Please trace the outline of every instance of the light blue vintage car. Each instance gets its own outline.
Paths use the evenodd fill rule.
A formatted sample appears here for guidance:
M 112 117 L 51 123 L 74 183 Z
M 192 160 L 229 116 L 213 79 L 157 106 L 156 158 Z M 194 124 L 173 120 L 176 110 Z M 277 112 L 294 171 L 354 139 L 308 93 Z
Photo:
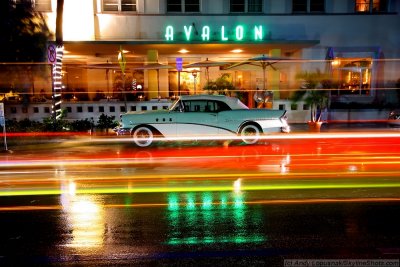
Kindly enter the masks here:
M 133 138 L 134 143 L 138 146 L 143 147 L 149 146 L 156 140 L 164 139 L 171 140 L 197 140 L 234 139 L 239 138 L 247 144 L 253 144 L 259 141 L 261 135 L 274 132 L 289 132 L 290 128 L 287 122 L 284 110 L 254 109 L 250 109 L 237 98 L 220 95 L 185 95 L 179 97 L 171 106 L 168 110 L 127 112 L 121 115 L 121 125 L 117 131 L 119 133 L 129 133 Z

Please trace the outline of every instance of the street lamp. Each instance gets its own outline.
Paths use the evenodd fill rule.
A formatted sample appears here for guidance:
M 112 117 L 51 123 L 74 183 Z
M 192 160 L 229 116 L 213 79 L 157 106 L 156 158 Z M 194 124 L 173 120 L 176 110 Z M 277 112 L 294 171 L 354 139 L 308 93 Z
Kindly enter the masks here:
M 198 71 L 194 70 L 193 69 L 192 74 L 194 81 L 194 94 L 196 94 L 196 84 L 197 72 Z

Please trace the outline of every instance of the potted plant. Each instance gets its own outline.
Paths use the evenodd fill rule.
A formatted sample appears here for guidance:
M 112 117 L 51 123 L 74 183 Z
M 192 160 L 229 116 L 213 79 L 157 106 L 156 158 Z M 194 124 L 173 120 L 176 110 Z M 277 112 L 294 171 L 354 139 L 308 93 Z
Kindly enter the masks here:
M 329 91 L 332 87 L 332 83 L 329 79 L 329 75 L 323 73 L 318 69 L 314 72 L 309 72 L 305 71 L 297 74 L 296 78 L 302 81 L 302 83 L 299 90 L 295 91 L 290 99 L 295 103 L 303 100 L 310 107 L 311 111 L 311 117 L 308 123 L 310 130 L 319 131 L 323 123 L 322 116 L 323 110 L 328 107 L 329 97 Z

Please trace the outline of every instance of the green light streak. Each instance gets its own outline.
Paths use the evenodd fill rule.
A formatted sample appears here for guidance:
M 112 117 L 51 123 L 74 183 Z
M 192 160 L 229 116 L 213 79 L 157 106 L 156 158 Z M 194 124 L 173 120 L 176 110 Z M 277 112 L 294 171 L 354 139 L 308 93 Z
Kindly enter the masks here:
M 233 191 L 232 185 L 222 185 L 220 186 L 217 185 L 213 186 L 191 186 L 183 187 L 185 186 L 155 187 L 138 187 L 134 188 L 130 187 L 98 188 L 92 188 L 76 189 L 76 194 L 104 194 L 147 193 L 159 193 L 182 192 L 195 192 L 216 191 L 214 192 L 223 191 Z M 352 183 L 346 184 L 324 183 L 292 183 L 294 184 L 276 185 L 242 185 L 241 190 L 244 191 L 273 190 L 300 190 L 315 189 L 358 189 L 362 188 L 366 189 L 371 188 L 395 188 L 400 187 L 400 183 Z M 69 194 L 69 191 L 58 189 L 39 189 L 35 190 L 29 189 L 20 189 L 18 190 L 9 190 L 0 192 L 0 196 L 13 196 L 36 195 L 54 195 Z M 193 208 L 196 201 L 188 199 L 187 207 Z
M 172 238 L 166 243 L 169 245 L 186 245 L 191 244 L 191 245 L 195 244 L 197 245 L 201 244 L 220 243 L 254 243 L 265 242 L 267 239 L 264 237 L 256 235 L 242 236 L 244 235 L 237 235 L 239 236 L 227 237 L 220 237 L 220 238 L 205 236 L 207 237 L 198 237 L 176 238 Z

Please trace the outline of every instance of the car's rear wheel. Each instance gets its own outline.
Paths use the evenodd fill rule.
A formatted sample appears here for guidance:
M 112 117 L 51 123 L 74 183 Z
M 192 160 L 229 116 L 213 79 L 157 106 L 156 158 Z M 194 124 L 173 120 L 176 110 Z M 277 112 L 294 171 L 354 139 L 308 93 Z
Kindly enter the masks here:
M 244 125 L 243 125 L 240 130 L 240 135 L 242 139 L 243 142 L 247 144 L 254 144 L 258 142 L 262 133 L 262 131 L 259 126 L 253 123 L 249 123 Z
M 153 142 L 154 138 L 154 134 L 152 130 L 148 127 L 144 126 L 141 126 L 133 130 L 132 135 L 134 142 L 137 146 L 141 147 L 145 147 L 150 146 Z

